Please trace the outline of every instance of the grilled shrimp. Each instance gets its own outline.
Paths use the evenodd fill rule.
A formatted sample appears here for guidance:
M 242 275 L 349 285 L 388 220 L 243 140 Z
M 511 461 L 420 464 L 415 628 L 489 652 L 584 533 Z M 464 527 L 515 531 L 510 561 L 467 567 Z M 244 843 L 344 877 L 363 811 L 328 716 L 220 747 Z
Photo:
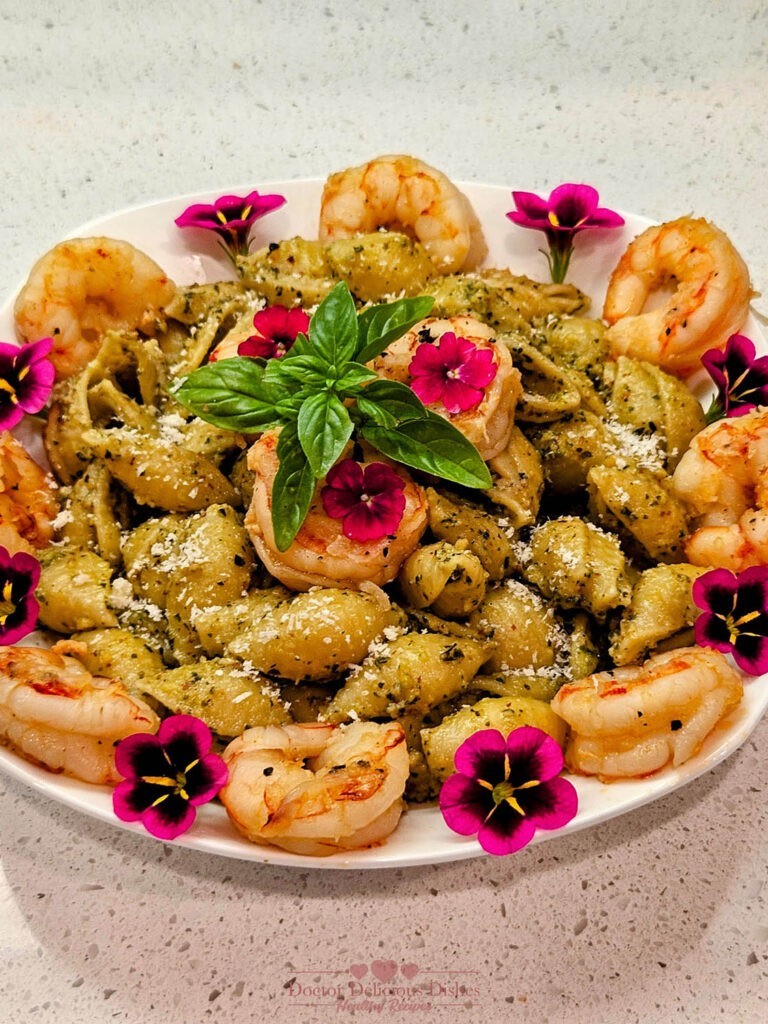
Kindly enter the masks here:
M 129 243 L 104 237 L 74 239 L 60 243 L 37 261 L 16 301 L 14 312 L 18 332 L 22 342 L 31 342 L 45 336 L 52 336 L 54 343 L 49 358 L 54 365 L 58 381 L 71 376 L 85 366 L 98 352 L 102 336 L 108 330 L 137 330 L 148 333 L 162 320 L 163 311 L 175 294 L 176 286 L 153 260 Z
M 0 544 L 12 554 L 18 551 L 33 553 L 34 548 L 44 548 L 53 538 L 53 521 L 57 514 L 58 508 L 53 489 L 53 480 L 9 432 L 3 430 L 0 434 Z
M 448 412 L 442 400 L 429 405 L 430 410 L 446 418 L 476 446 L 483 459 L 488 460 L 499 455 L 507 449 L 514 422 L 514 410 L 522 391 L 520 372 L 513 366 L 510 353 L 506 345 L 496 341 L 493 330 L 473 317 L 462 315 L 444 319 L 428 318 L 420 322 L 390 345 L 372 364 L 372 368 L 383 377 L 410 384 L 412 378 L 409 368 L 421 345 L 440 346 L 443 335 L 452 333 L 458 339 L 470 342 L 478 352 L 491 352 L 494 375 L 483 391 L 482 398 L 479 403 L 463 411 Z M 447 377 L 454 373 L 460 378 L 461 371 L 448 370 Z
M 702 218 L 683 217 L 648 229 L 632 241 L 611 275 L 602 315 L 609 325 L 605 336 L 615 356 L 623 354 L 653 363 L 682 376 L 698 368 L 701 355 L 709 348 L 721 348 L 731 334 L 739 330 L 747 316 L 751 293 L 748 269 L 725 233 Z M 674 292 L 665 304 L 646 310 L 647 302 L 658 292 L 663 294 L 667 285 L 674 285 Z
M 475 267 L 486 252 L 479 222 L 467 199 L 443 173 L 415 158 L 404 155 L 388 155 L 371 160 L 365 164 L 334 173 L 328 178 L 322 194 L 319 233 L 320 240 L 327 241 L 376 231 L 382 228 L 401 232 L 415 238 L 424 245 L 439 274 L 448 274 Z
M 307 516 L 294 541 L 286 551 L 280 553 L 275 542 L 271 518 L 271 494 L 279 463 L 276 451 L 278 436 L 277 432 L 266 432 L 258 439 L 248 452 L 247 465 L 255 476 L 252 500 L 245 518 L 245 524 L 258 555 L 271 574 L 286 586 L 294 590 L 307 590 L 314 586 L 362 589 L 368 584 L 382 586 L 395 578 L 403 562 L 416 548 L 428 522 L 428 504 L 425 494 L 402 466 L 396 466 L 377 453 L 361 462 L 363 467 L 375 462 L 390 465 L 404 482 L 405 507 L 395 536 L 388 535 L 378 540 L 356 541 L 344 536 L 342 520 L 330 517 L 324 510 L 318 486 Z
M 409 759 L 403 730 L 399 724 L 356 721 L 347 726 L 316 723 L 252 728 L 230 743 L 224 753 L 230 777 L 219 795 L 235 827 L 252 842 L 275 845 L 299 854 L 325 856 L 340 850 L 358 849 L 383 841 L 397 826 L 403 807 L 402 797 L 409 772 Z
M 690 647 L 656 655 L 643 664 L 600 673 L 564 685 L 550 704 L 572 729 L 565 754 L 567 766 L 573 771 L 607 780 L 620 777 L 644 777 L 657 771 L 670 762 L 678 767 L 695 753 L 719 721 L 739 705 L 743 692 L 741 677 L 720 652 L 706 648 Z
M 672 476 L 673 490 L 685 504 L 694 520 L 695 529 L 684 543 L 687 558 L 692 564 L 724 568 L 738 572 L 750 566 L 768 563 L 768 409 L 757 409 L 742 416 L 728 418 L 712 424 L 696 434 Z
M 155 712 L 141 700 L 130 695 L 121 682 L 94 676 L 74 657 L 52 650 L 30 647 L 0 647 L 0 738 L 27 758 L 54 772 L 60 772 L 93 784 L 115 784 L 120 778 L 114 763 L 114 743 L 133 733 L 154 733 L 160 724 Z M 73 645 L 64 641 L 58 649 L 69 652 Z

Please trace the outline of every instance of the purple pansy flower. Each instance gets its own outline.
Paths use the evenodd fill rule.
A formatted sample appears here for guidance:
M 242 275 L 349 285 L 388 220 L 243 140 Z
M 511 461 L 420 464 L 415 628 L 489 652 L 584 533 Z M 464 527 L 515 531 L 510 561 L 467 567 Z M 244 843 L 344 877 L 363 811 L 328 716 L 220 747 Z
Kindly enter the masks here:
M 332 518 L 343 519 L 342 531 L 347 538 L 361 543 L 380 540 L 395 533 L 404 513 L 406 501 L 404 492 L 405 480 L 383 462 L 372 462 L 364 467 L 352 459 L 346 459 L 332 467 L 326 478 L 326 482 L 321 491 L 321 500 L 326 514 Z
M 233 258 L 238 255 L 247 255 L 249 246 L 249 236 L 251 228 L 257 220 L 285 204 L 285 197 L 277 194 L 260 195 L 258 191 L 253 191 L 244 197 L 226 195 L 219 198 L 212 204 L 194 204 L 187 208 L 174 221 L 181 228 L 191 227 L 214 231 L 220 236 L 229 255 Z
M 23 346 L 0 343 L 0 430 L 9 430 L 16 426 L 26 414 L 34 414 L 43 409 L 51 393 L 55 376 L 54 366 L 47 357 L 54 341 L 47 337 Z
M 478 405 L 484 397 L 485 389 L 495 378 L 497 369 L 491 349 L 480 348 L 467 339 L 458 337 L 452 332 L 445 332 L 437 344 L 426 342 L 419 345 L 409 365 L 408 371 L 412 378 L 410 384 L 412 390 L 425 405 L 432 405 L 440 402 L 451 416 L 466 411 Z
M 531 192 L 513 191 L 512 195 L 516 208 L 505 216 L 519 226 L 544 231 L 551 249 L 547 257 L 553 282 L 562 283 L 565 279 L 573 248 L 573 238 L 578 232 L 591 228 L 616 228 L 624 225 L 624 219 L 616 212 L 598 206 L 599 194 L 592 186 L 585 184 L 565 183 L 556 187 L 546 200 Z
M 299 334 L 307 334 L 309 328 L 310 318 L 301 308 L 287 309 L 280 306 L 270 306 L 256 313 L 253 319 L 255 333 L 239 345 L 237 350 L 239 356 L 270 358 L 280 358 L 291 348 Z
M 473 734 L 458 747 L 454 759 L 457 772 L 444 782 L 439 797 L 440 809 L 449 828 L 462 835 L 477 834 L 481 847 L 492 855 L 504 855 L 518 851 L 530 842 L 538 828 L 557 829 L 568 823 L 577 814 L 578 800 L 574 785 L 559 775 L 563 767 L 563 754 L 557 742 L 541 729 L 525 726 L 512 731 L 506 739 L 499 730 L 487 729 Z
M 197 717 L 189 715 L 173 715 L 162 722 L 156 735 L 134 734 L 118 742 L 115 752 L 115 762 L 118 772 L 125 777 L 113 791 L 113 807 L 117 818 L 130 822 L 139 820 L 152 835 L 168 841 L 175 838 L 190 828 L 196 818 L 196 807 L 212 800 L 227 781 L 228 769 L 221 757 L 210 752 L 213 737 L 210 728 Z
M 723 418 L 745 415 L 759 405 L 768 405 L 768 355 L 757 357 L 754 343 L 744 335 L 734 334 L 729 337 L 724 349 L 710 349 L 701 357 L 701 361 L 715 384 L 718 392 L 706 413 L 707 423 Z
M 41 571 L 39 562 L 31 555 L 24 552 L 18 552 L 12 555 L 5 547 L 0 547 L 0 644 L 7 645 L 14 644 L 34 630 L 37 621 L 39 606 L 35 594 Z
M 750 675 L 759 675 L 768 672 L 768 566 L 753 566 L 736 575 L 728 570 L 720 568 L 706 573 L 696 579 L 692 587 L 693 601 L 703 611 L 694 624 L 696 643 L 732 654 L 737 664 Z

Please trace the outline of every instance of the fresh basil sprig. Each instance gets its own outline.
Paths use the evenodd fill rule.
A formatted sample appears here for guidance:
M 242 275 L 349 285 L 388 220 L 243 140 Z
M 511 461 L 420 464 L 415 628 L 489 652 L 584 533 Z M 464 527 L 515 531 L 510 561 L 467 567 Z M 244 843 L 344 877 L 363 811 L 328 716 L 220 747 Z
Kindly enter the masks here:
M 430 312 L 434 299 L 424 295 L 367 308 L 358 315 L 349 288 L 342 281 L 331 290 L 312 316 L 307 336 L 301 335 L 280 359 L 231 358 L 203 366 L 178 383 L 171 391 L 179 403 L 217 427 L 253 434 L 280 427 L 277 449 L 279 464 L 272 491 L 272 525 L 278 550 L 284 551 L 291 545 L 311 506 L 317 480 L 324 478 L 354 434 L 393 460 L 467 487 L 484 488 L 491 486 L 490 472 L 474 446 L 448 421 L 428 411 L 411 389 L 400 383 L 380 378 L 365 365 Z

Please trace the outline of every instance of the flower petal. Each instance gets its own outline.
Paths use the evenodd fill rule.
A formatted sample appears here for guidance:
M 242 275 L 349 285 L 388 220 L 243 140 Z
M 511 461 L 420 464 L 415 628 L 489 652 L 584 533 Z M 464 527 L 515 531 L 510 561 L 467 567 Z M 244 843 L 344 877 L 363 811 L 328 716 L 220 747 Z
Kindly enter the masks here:
M 222 758 L 215 754 L 207 754 L 200 761 L 187 775 L 187 781 L 186 790 L 188 794 L 190 804 L 198 806 L 212 800 L 226 783 L 228 778 L 228 767 Z
M 494 804 L 490 791 L 482 787 L 473 779 L 458 773 L 447 778 L 441 788 L 439 796 L 439 806 L 444 819 L 449 828 L 461 835 L 473 835 L 481 828 Z
M 142 823 L 148 832 L 158 838 L 166 840 L 173 840 L 189 829 L 196 819 L 196 809 L 187 801 L 174 795 L 170 795 L 163 802 L 146 810 L 142 817 Z
M 136 779 L 130 778 L 122 781 L 114 788 L 112 796 L 114 813 L 122 821 L 138 821 L 146 811 L 162 792 L 161 788 L 155 785 L 148 784 Z
M 464 740 L 455 752 L 454 762 L 457 772 L 474 779 L 482 779 L 492 785 L 505 780 L 505 756 L 507 749 L 507 741 L 502 732 L 497 729 L 481 729 Z
M 514 853 L 526 846 L 532 839 L 536 831 L 534 823 L 514 811 L 507 803 L 503 802 L 497 806 L 494 812 L 479 831 L 478 840 L 483 849 L 488 853 L 495 856 L 502 856 Z
M 724 618 L 703 612 L 694 623 L 694 640 L 700 646 L 709 647 L 726 654 L 731 652 L 730 632 Z
M 732 649 L 733 657 L 737 665 L 750 675 L 758 676 L 768 672 L 768 636 L 744 633 L 740 633 L 736 639 Z
M 517 210 L 505 214 L 509 219 L 520 226 L 543 230 L 549 226 L 548 215 L 549 209 L 547 201 L 534 193 L 522 191 L 513 191 L 511 194 Z
M 199 759 L 209 752 L 213 742 L 213 738 L 210 728 L 200 719 L 192 715 L 178 714 L 165 719 L 158 728 L 157 737 L 171 763 L 177 771 L 184 771 L 191 762 Z
M 692 589 L 693 601 L 699 609 L 717 614 L 728 615 L 732 611 L 738 586 L 736 575 L 729 570 L 720 568 L 709 571 L 700 576 L 693 582 Z
M 555 776 L 535 787 L 525 790 L 516 790 L 516 797 L 525 811 L 526 818 L 537 827 L 549 830 L 561 828 L 574 818 L 578 810 L 578 796 L 575 788 L 570 781 L 560 776 Z
M 509 759 L 510 769 L 509 780 L 515 787 L 531 780 L 545 781 L 558 775 L 563 769 L 563 753 L 558 743 L 548 734 L 542 730 L 531 726 L 524 726 L 511 731 L 506 742 L 506 751 Z
M 586 184 L 565 183 L 556 187 L 550 194 L 548 202 L 548 209 L 555 214 L 557 221 L 557 226 L 565 230 L 573 231 L 586 223 L 597 206 L 599 198 L 597 190 Z
M 120 740 L 115 747 L 115 765 L 117 770 L 125 779 L 132 780 L 145 776 L 162 776 L 167 774 L 170 766 L 163 753 L 162 744 L 156 735 L 145 733 L 135 733 Z

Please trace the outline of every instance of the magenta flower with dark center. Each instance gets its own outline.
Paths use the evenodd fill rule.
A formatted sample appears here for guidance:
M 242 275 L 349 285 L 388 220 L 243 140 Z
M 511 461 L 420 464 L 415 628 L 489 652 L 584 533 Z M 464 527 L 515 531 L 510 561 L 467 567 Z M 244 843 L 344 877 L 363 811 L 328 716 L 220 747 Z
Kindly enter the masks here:
M 175 223 L 182 228 L 192 227 L 216 232 L 224 242 L 225 247 L 231 256 L 240 255 L 247 255 L 249 248 L 249 235 L 254 222 L 285 204 L 285 197 L 277 194 L 260 195 L 258 191 L 254 191 L 243 197 L 226 195 L 219 198 L 212 204 L 194 204 L 186 209 L 175 219 Z
M 409 365 L 408 371 L 411 376 L 410 386 L 419 399 L 426 405 L 433 405 L 440 402 L 451 416 L 477 406 L 483 400 L 485 389 L 495 378 L 497 370 L 492 349 L 480 348 L 467 339 L 458 337 L 452 332 L 445 332 L 436 343 L 423 342 L 418 347 Z
M 444 781 L 439 798 L 440 809 L 449 828 L 462 835 L 477 835 L 481 847 L 492 855 L 504 855 L 518 851 L 530 842 L 538 828 L 557 829 L 568 823 L 577 814 L 578 800 L 574 786 L 559 775 L 563 767 L 563 754 L 556 741 L 541 729 L 525 726 L 512 731 L 506 739 L 499 730 L 485 729 L 473 734 L 460 745 L 453 759 L 458 772 Z
M 0 343 L 0 430 L 10 430 L 19 423 L 26 414 L 34 414 L 43 409 L 51 393 L 55 376 L 54 366 L 47 357 L 54 341 L 47 337 L 36 342 L 22 346 Z
M 695 639 L 699 645 L 714 648 L 724 653 L 730 653 L 739 667 L 749 674 L 758 675 L 768 672 L 768 566 L 755 566 L 745 570 L 737 575 L 725 569 L 715 569 L 700 576 L 693 583 L 692 592 L 694 603 L 703 611 L 694 623 Z
M 256 333 L 247 339 L 238 346 L 238 356 L 270 358 L 280 358 L 291 348 L 299 334 L 307 334 L 311 317 L 299 308 L 289 309 L 279 306 L 270 306 L 256 313 L 252 322 Z
M 512 195 L 516 209 L 506 214 L 507 218 L 519 226 L 545 232 L 551 250 L 544 254 L 548 261 L 553 282 L 562 283 L 565 279 L 573 249 L 573 239 L 578 232 L 592 228 L 610 229 L 622 226 L 625 220 L 616 212 L 598 206 L 599 194 L 592 186 L 584 184 L 565 183 L 556 187 L 546 200 L 533 193 L 513 190 Z
M 222 758 L 210 752 L 213 738 L 210 728 L 197 717 L 189 715 L 173 715 L 162 722 L 156 735 L 134 734 L 118 742 L 115 751 L 115 762 L 118 772 L 125 777 L 113 791 L 113 806 L 116 816 L 122 820 L 131 822 L 140 820 L 149 833 L 161 839 L 171 840 L 188 830 L 195 821 L 197 807 L 212 800 L 227 781 L 228 771 Z
M 326 482 L 321 491 L 321 500 L 326 514 L 332 518 L 343 520 L 342 531 L 347 538 L 362 543 L 379 540 L 395 534 L 404 513 L 406 501 L 404 492 L 405 480 L 383 462 L 373 462 L 364 466 L 352 459 L 346 459 L 334 465 L 327 475 Z
M 39 607 L 35 594 L 41 571 L 39 562 L 31 555 L 21 551 L 11 555 L 6 548 L 0 546 L 0 644 L 7 645 L 14 644 L 34 630 L 37 622 Z
M 707 423 L 711 423 L 723 417 L 731 417 L 744 415 L 760 405 L 768 405 L 768 355 L 757 357 L 754 343 L 746 336 L 735 334 L 729 337 L 724 349 L 709 349 L 701 358 L 702 363 L 717 387 L 717 392 L 706 414 Z

